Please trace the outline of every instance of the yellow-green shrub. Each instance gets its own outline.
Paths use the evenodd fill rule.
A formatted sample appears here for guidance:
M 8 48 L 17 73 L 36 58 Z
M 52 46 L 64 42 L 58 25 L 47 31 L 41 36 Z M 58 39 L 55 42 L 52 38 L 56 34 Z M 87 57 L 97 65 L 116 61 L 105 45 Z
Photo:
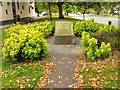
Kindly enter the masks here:
M 29 28 L 30 29 L 32 29 L 42 32 L 44 36 L 44 38 L 47 38 L 52 32 L 53 27 L 49 21 L 48 23 L 47 19 L 45 22 L 42 22 L 38 23 L 38 22 L 30 24 L 25 25 L 21 25 L 18 21 L 16 25 L 11 26 L 11 27 L 6 29 L 5 31 L 6 35 L 6 38 L 11 37 L 9 36 L 13 33 L 19 34 L 20 31 L 25 30 Z
M 98 33 L 105 32 L 112 32 L 120 30 L 115 26 L 113 24 L 109 25 L 108 24 L 104 24 L 104 26 L 99 27 L 99 29 Z
M 94 23 L 94 19 L 88 19 L 90 20 L 80 21 L 76 22 L 75 26 L 74 27 L 74 34 L 80 36 L 81 36 L 82 32 L 85 31 L 90 33 L 91 36 L 94 32 L 98 31 L 99 27 L 99 26 L 95 21 Z
M 45 39 L 43 37 L 42 33 L 39 31 L 32 29 L 27 28 L 22 30 L 22 27 L 21 30 L 20 29 L 19 34 L 13 33 L 12 32 L 9 38 L 5 39 L 4 44 L 2 51 L 3 53 L 3 59 L 6 61 L 18 61 L 28 59 L 41 59 L 41 58 L 46 56 L 47 54 L 47 43 Z
M 107 58 L 111 53 L 111 47 L 110 43 L 105 44 L 103 41 L 100 47 L 98 47 L 98 39 L 94 38 L 95 37 L 90 37 L 89 33 L 85 32 L 83 32 L 82 35 L 82 41 L 81 39 L 82 46 L 84 50 L 84 51 L 86 54 L 87 55 L 87 59 L 91 60 L 95 60 L 97 58 Z

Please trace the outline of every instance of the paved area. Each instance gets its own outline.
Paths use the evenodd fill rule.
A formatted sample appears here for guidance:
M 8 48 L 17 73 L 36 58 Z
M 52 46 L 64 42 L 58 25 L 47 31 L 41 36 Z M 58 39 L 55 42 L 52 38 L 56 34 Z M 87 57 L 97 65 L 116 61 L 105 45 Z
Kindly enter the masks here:
M 101 16 L 88 14 L 85 14 L 85 20 L 92 18 L 94 18 L 95 22 L 106 24 L 108 24 L 108 21 L 112 21 L 112 25 L 113 24 L 118 27 L 120 27 L 120 18 L 118 18 L 110 16 Z M 69 14 L 69 16 L 72 16 L 74 18 L 83 20 L 83 14 L 79 15 L 75 14 Z
M 70 85 L 76 82 L 77 81 L 73 79 L 74 73 L 75 67 L 76 69 L 77 59 L 77 54 L 81 53 L 83 52 L 81 48 L 79 47 L 81 47 L 80 42 L 80 38 L 76 38 L 75 41 L 77 42 L 76 45 L 54 45 L 54 37 L 52 37 L 47 40 L 49 48 L 48 52 L 49 54 L 49 63 L 53 63 L 55 66 L 49 69 L 51 71 L 49 76 L 48 77 L 48 78 L 45 88 L 69 88 L 69 84 Z

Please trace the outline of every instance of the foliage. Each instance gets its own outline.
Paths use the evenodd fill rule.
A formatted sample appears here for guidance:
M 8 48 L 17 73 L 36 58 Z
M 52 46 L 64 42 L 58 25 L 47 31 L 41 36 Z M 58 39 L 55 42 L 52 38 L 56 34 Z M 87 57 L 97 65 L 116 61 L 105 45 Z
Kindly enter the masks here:
M 103 41 L 99 49 L 100 51 L 100 53 L 103 58 L 107 58 L 110 54 L 111 52 L 111 48 L 110 43 L 105 44 Z
M 112 49 L 120 49 L 120 31 L 116 31 L 112 32 L 101 32 L 100 34 L 96 34 L 94 37 L 98 39 L 98 43 L 99 45 L 103 42 L 112 44 L 111 45 Z
M 97 39 L 96 39 L 92 37 L 92 39 L 91 37 L 88 41 L 88 45 L 89 45 L 85 50 L 85 51 L 87 55 L 87 59 L 93 60 L 96 59 L 97 56 L 100 56 L 99 53 L 100 55 L 97 44 Z M 97 52 L 96 53 L 96 51 L 97 51 Z
M 47 20 L 44 22 L 37 23 L 37 22 L 33 24 L 23 25 L 21 25 L 18 21 L 16 25 L 11 26 L 11 27 L 6 29 L 5 31 L 6 35 L 6 38 L 11 37 L 9 36 L 13 33 L 19 34 L 21 30 L 24 30 L 30 28 L 28 29 L 32 29 L 42 32 L 45 38 L 46 38 L 50 35 L 53 28 L 52 24 L 50 23 L 52 22 L 48 22 Z
M 115 26 L 111 24 L 112 25 L 105 24 L 105 25 L 100 27 L 98 33 L 105 32 L 112 32 L 120 30 Z
M 33 24 L 29 24 L 28 27 L 30 28 L 34 28 L 34 29 L 39 31 L 43 33 L 45 38 L 46 38 L 50 35 L 53 28 L 52 24 L 50 24 L 52 23 L 47 21 L 47 19 L 45 22 L 37 23 L 37 22 Z
M 84 49 L 88 47 L 89 45 L 88 46 L 88 41 L 90 37 L 90 34 L 85 32 L 86 31 L 82 32 L 82 41 L 81 39 L 82 46 Z
M 94 19 L 88 19 L 90 20 L 80 21 L 82 22 L 78 21 L 75 25 L 74 27 L 74 31 L 75 35 L 77 35 L 81 36 L 82 32 L 85 31 L 90 33 L 91 36 L 94 32 L 98 31 L 99 27 L 99 26 L 95 21 L 94 23 Z
M 2 88 L 33 88 L 35 87 L 37 83 L 43 75 L 44 69 L 44 67 L 47 61 L 47 58 L 42 59 L 44 60 L 38 61 L 33 61 L 18 63 L 8 63 L 3 61 L 2 64 L 3 65 L 2 68 L 2 73 L 1 71 L 2 75 L 1 79 L 2 83 Z
M 9 38 L 8 38 L 4 41 L 4 45 L 2 50 L 3 52 L 3 59 L 6 61 L 18 61 L 22 59 L 39 59 L 46 56 L 47 54 L 47 43 L 45 39 L 43 37 L 42 33 L 37 30 L 34 30 L 32 27 L 31 29 L 24 27 L 25 28 L 21 28 L 19 31 L 19 34 L 14 32 L 11 33 Z M 13 26 L 13 29 L 15 32 L 14 28 Z M 17 28 L 16 31 L 17 32 L 18 32 Z
M 110 55 L 111 51 L 111 48 L 110 43 L 105 44 L 103 41 L 100 47 L 98 47 L 98 39 L 94 38 L 95 37 L 90 37 L 89 33 L 85 32 L 83 32 L 82 35 L 82 41 L 81 39 L 82 46 L 87 56 L 87 59 L 94 60 L 97 58 L 106 58 Z

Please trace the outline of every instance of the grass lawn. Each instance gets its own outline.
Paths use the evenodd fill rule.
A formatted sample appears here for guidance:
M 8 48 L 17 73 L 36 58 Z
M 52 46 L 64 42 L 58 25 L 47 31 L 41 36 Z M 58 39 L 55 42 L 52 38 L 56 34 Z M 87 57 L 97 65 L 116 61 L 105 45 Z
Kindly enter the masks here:
M 118 70 L 119 68 L 118 63 L 120 62 L 119 60 L 120 56 L 120 52 L 118 51 L 113 51 L 113 55 L 103 61 L 97 61 L 91 62 L 86 60 L 82 60 L 78 59 L 79 65 L 78 63 L 78 68 L 76 70 L 78 74 L 76 77 L 77 77 L 78 83 L 74 86 L 77 87 L 79 88 L 80 87 L 88 88 L 86 87 L 93 88 L 91 87 L 107 88 L 118 88 L 119 81 L 118 78 Z
M 41 61 L 26 62 L 22 63 L 24 62 L 14 64 L 5 62 L 2 62 L 2 88 L 20 88 L 18 87 L 25 88 L 34 88 L 39 80 L 41 76 L 42 77 L 43 75 L 44 67 L 46 63 L 47 59 L 48 58 L 45 58 Z

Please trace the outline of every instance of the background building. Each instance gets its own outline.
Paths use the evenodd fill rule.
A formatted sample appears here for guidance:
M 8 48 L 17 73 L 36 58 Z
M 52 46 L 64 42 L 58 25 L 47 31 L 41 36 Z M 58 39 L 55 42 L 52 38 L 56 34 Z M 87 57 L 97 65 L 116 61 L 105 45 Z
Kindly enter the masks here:
M 16 1 L 11 0 L 11 2 L 4 2 L 0 1 L 0 11 L 1 15 L 0 20 L 0 25 L 3 25 L 13 23 L 16 21 L 22 20 L 21 21 L 29 17 L 34 17 L 35 16 L 35 12 L 34 1 L 28 0 L 26 1 L 28 2 L 19 2 L 18 0 Z

